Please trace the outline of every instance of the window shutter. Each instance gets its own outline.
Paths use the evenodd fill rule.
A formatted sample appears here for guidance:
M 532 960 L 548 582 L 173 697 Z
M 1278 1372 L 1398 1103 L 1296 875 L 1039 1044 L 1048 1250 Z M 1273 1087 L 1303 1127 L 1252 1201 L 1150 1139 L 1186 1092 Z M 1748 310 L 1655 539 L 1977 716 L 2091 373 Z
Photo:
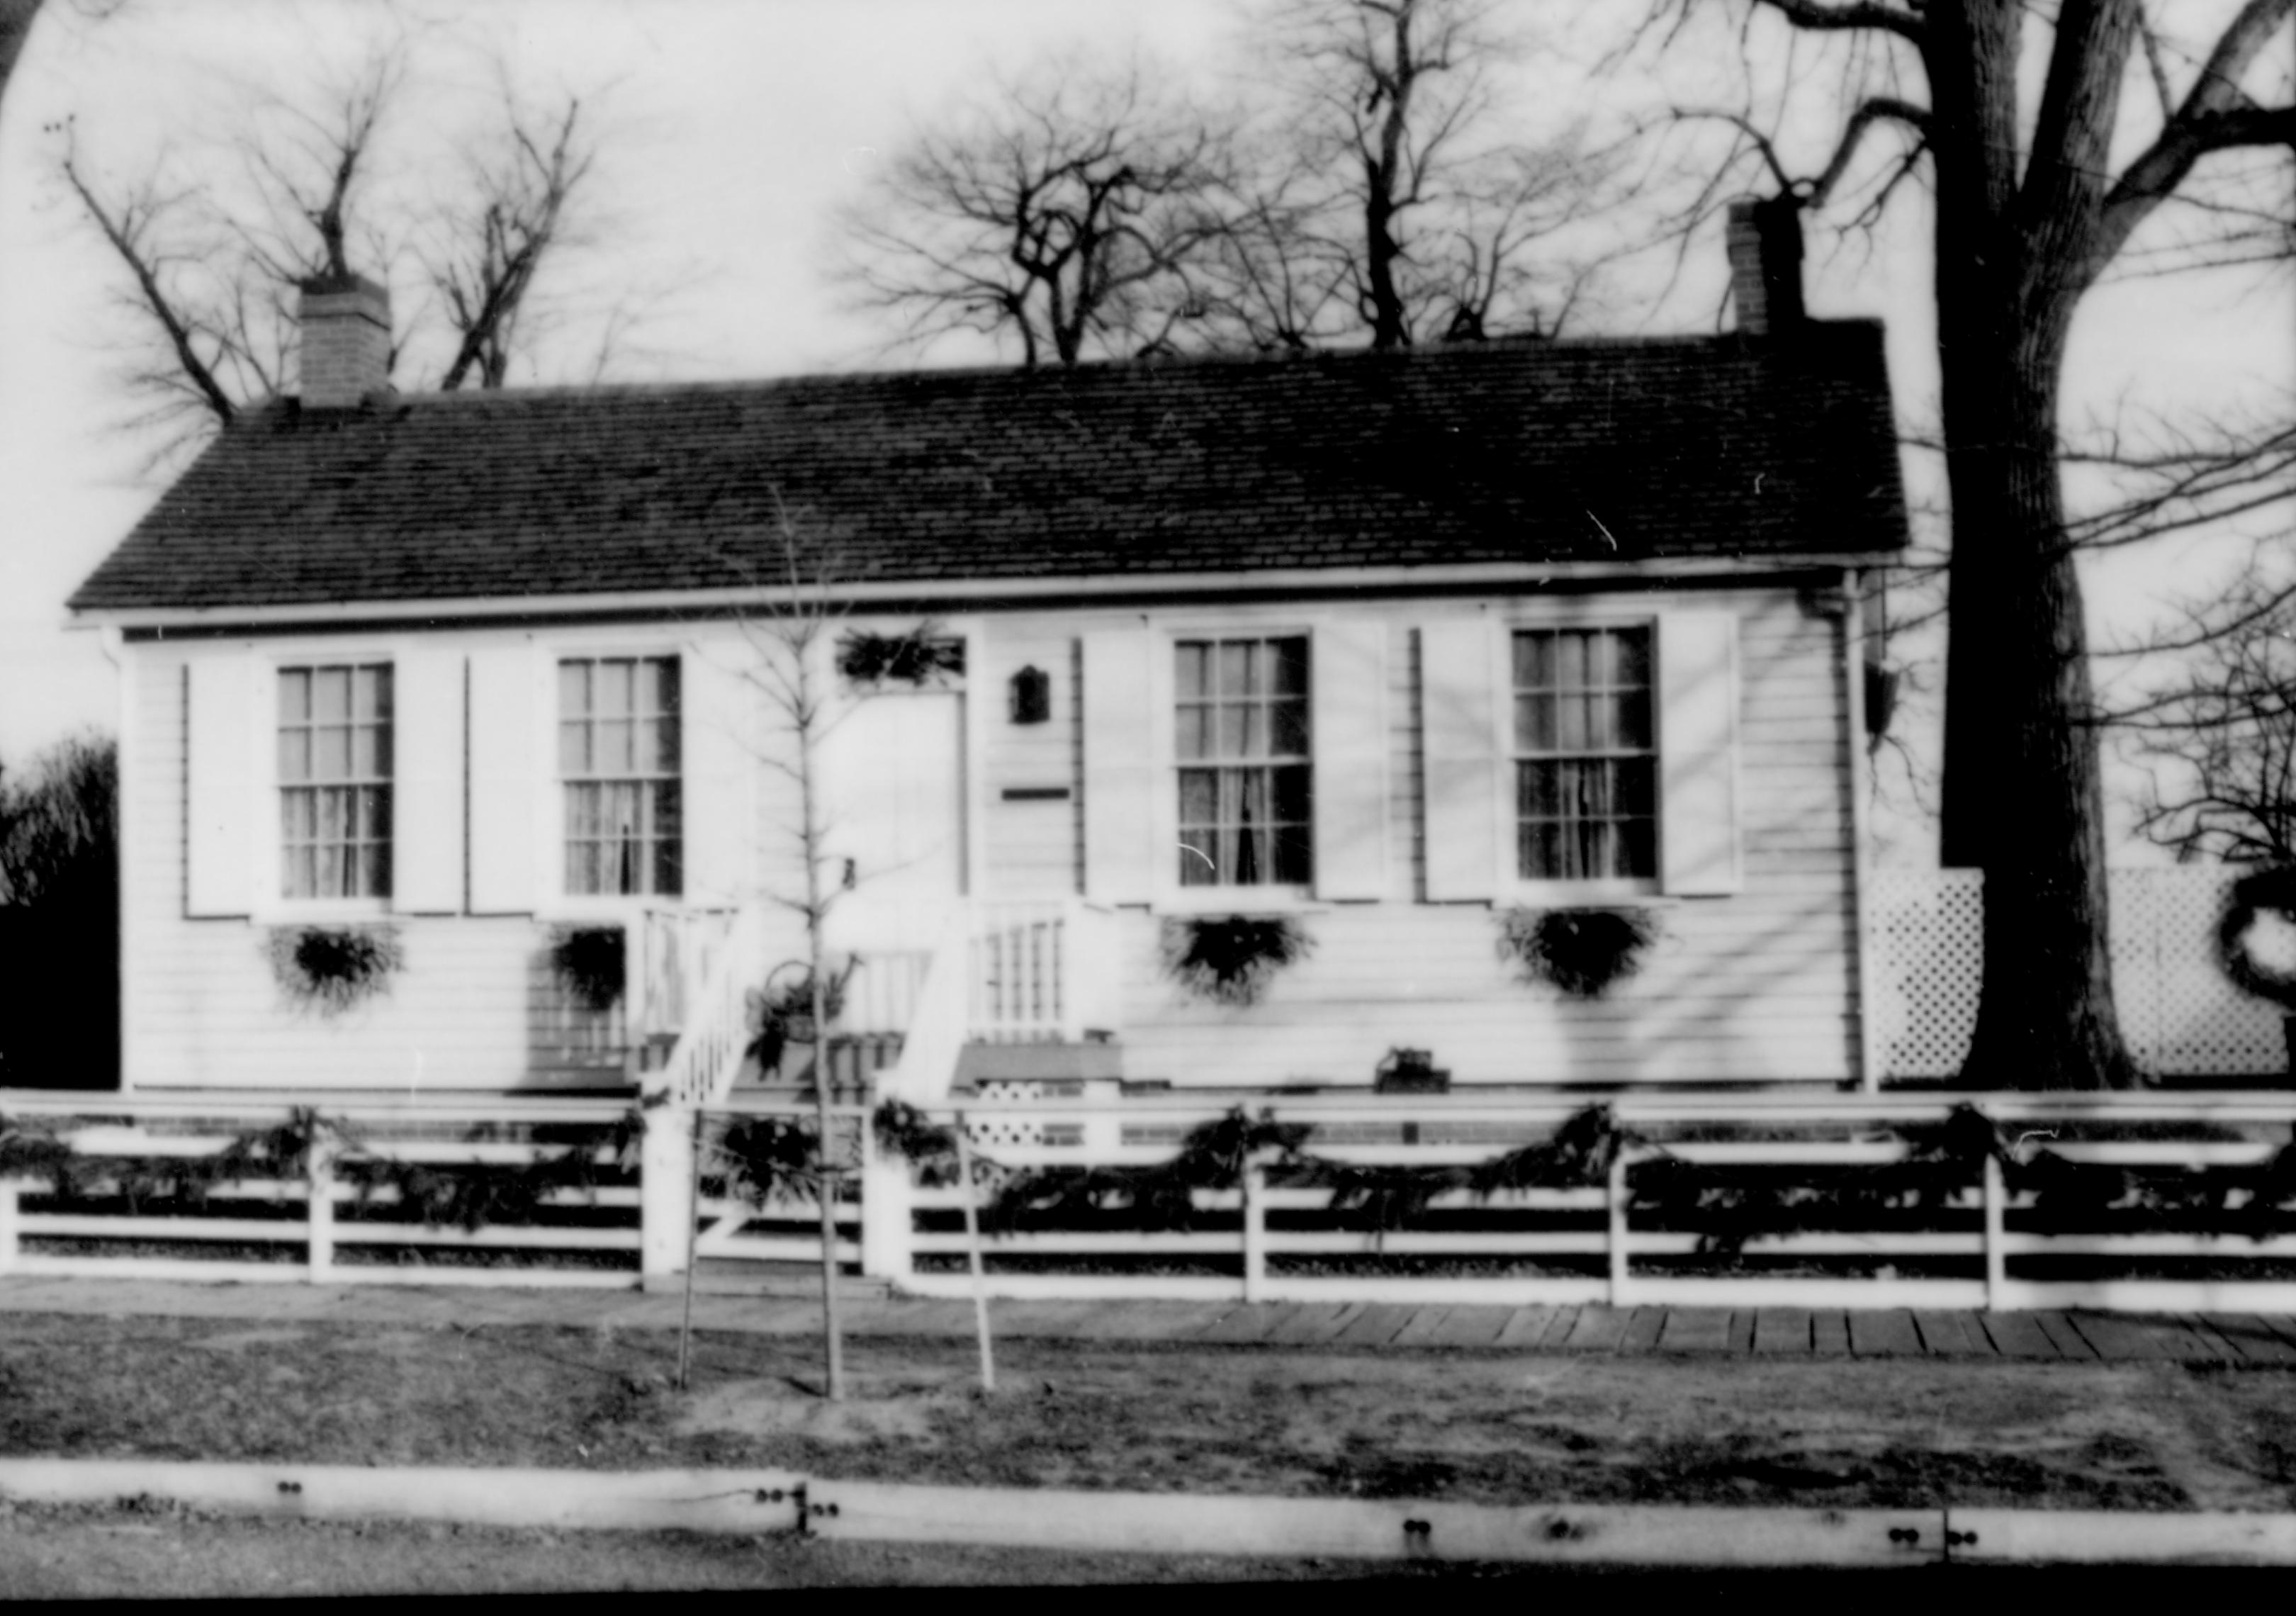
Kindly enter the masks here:
M 253 744 L 273 710 L 258 708 L 258 702 L 276 702 L 274 691 L 259 687 L 254 657 L 244 653 L 193 658 L 187 663 L 185 914 L 194 917 L 246 916 L 252 912 L 256 848 L 278 845 L 279 811 L 272 805 L 267 817 L 250 826 L 249 815 L 264 808 L 256 793 Z
M 396 659 L 393 665 L 392 756 L 392 907 L 408 913 L 448 914 L 459 912 L 463 899 L 464 748 L 465 688 L 463 654 L 422 645 Z
M 1152 691 L 1170 683 L 1154 679 L 1152 663 L 1157 641 L 1144 627 L 1095 630 L 1083 636 L 1084 830 L 1086 896 L 1103 903 L 1144 904 L 1152 901 L 1156 889 L 1156 800 L 1162 784 L 1154 764 Z
M 754 778 L 759 767 L 758 693 L 738 663 L 746 648 L 726 645 L 709 652 L 691 647 L 681 657 L 680 775 L 683 818 L 683 897 L 693 906 L 734 907 L 754 890 L 759 805 L 754 792 Z
M 558 811 L 540 812 L 546 760 L 554 756 L 555 715 L 542 703 L 537 652 L 521 644 L 474 650 L 469 656 L 470 906 L 473 914 L 530 914 L 537 905 L 540 870 L 545 858 L 562 857 L 557 839 L 563 834 Z M 546 847 L 537 848 L 537 836 L 547 824 L 551 839 Z
M 1386 622 L 1374 620 L 1333 623 L 1316 629 L 1310 648 L 1315 886 L 1317 896 L 1330 900 L 1375 899 L 1387 896 L 1387 833 Z
M 1690 896 L 1726 894 L 1739 890 L 1742 883 L 1739 827 L 1737 626 L 1734 613 L 1685 611 L 1660 618 L 1658 649 L 1659 740 L 1660 751 L 1660 829 L 1662 886 L 1669 893 Z
M 1426 889 L 1430 901 L 1490 900 L 1496 893 L 1502 783 L 1497 742 L 1493 632 L 1485 618 L 1431 622 L 1420 630 Z

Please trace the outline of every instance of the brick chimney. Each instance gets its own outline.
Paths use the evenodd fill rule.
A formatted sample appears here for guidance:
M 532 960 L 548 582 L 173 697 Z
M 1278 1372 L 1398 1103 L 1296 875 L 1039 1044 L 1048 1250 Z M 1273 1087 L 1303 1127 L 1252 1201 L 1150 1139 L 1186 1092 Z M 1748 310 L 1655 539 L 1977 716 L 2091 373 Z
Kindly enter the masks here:
M 299 314 L 300 400 L 304 410 L 356 409 L 370 394 L 387 388 L 391 349 L 390 299 L 386 288 L 358 275 L 344 278 L 320 278 L 301 283 Z
M 1727 214 L 1727 246 L 1737 330 L 1747 334 L 1773 334 L 1792 330 L 1805 319 L 1800 267 L 1803 254 L 1799 210 L 1792 197 L 1732 201 Z

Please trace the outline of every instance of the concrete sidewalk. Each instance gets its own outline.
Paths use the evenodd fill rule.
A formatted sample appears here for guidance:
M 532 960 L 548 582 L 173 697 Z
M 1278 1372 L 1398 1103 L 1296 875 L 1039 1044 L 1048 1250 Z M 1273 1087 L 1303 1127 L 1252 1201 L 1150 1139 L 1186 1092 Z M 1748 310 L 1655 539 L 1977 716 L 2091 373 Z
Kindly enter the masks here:
M 2100 1362 L 2169 1361 L 2235 1367 L 2296 1367 L 2296 1319 L 2240 1314 L 2144 1316 L 2079 1312 L 2009 1313 L 1390 1304 L 993 1300 L 992 1328 L 999 1338 L 1325 1349 L 1458 1349 L 1487 1351 L 1779 1358 L 1841 1357 Z M 465 1286 L 250 1284 L 14 1276 L 0 1280 L 0 1312 L 465 1327 L 530 1325 L 674 1332 L 686 1303 L 682 1293 Z M 843 1308 L 848 1333 L 858 1337 L 970 1339 L 975 1325 L 970 1301 L 854 1296 Z M 696 1294 L 692 1317 L 700 1331 L 800 1335 L 820 1328 L 817 1297 Z

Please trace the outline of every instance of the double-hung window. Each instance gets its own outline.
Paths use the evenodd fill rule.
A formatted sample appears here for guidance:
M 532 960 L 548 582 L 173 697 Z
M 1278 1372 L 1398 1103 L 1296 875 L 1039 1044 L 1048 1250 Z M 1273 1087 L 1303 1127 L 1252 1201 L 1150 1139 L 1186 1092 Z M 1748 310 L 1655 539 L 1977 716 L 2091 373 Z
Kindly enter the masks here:
M 1513 751 L 1514 765 L 1517 876 L 1524 880 L 1573 881 L 1653 877 L 1657 872 L 1658 760 L 1652 719 L 1652 634 L 1648 627 L 1516 630 L 1512 636 Z
M 568 895 L 677 895 L 683 887 L 679 665 L 676 658 L 592 658 L 562 660 L 559 664 L 559 771 L 564 798 L 564 890 Z
M 1178 877 L 1182 887 L 1307 884 L 1313 878 L 1308 642 L 1305 636 L 1181 639 L 1177 642 L 1175 758 L 1177 772 Z
M 282 667 L 278 671 L 277 779 L 280 794 L 283 858 L 280 893 L 286 899 L 378 898 L 391 895 L 392 669 L 387 664 L 345 663 Z

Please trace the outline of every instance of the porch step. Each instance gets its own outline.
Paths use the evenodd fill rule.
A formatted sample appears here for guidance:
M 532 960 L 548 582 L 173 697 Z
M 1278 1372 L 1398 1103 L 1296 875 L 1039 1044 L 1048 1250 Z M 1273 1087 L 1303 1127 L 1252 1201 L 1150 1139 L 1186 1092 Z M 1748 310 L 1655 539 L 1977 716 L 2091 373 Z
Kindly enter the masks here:
M 697 1294 L 750 1296 L 817 1300 L 821 1292 L 821 1270 L 816 1264 L 705 1257 L 696 1265 L 693 1288 Z M 840 1300 L 875 1301 L 888 1300 L 893 1292 L 890 1281 L 841 1275 L 837 1291 Z M 682 1292 L 686 1284 L 684 1275 L 646 1276 L 642 1287 L 646 1292 Z

